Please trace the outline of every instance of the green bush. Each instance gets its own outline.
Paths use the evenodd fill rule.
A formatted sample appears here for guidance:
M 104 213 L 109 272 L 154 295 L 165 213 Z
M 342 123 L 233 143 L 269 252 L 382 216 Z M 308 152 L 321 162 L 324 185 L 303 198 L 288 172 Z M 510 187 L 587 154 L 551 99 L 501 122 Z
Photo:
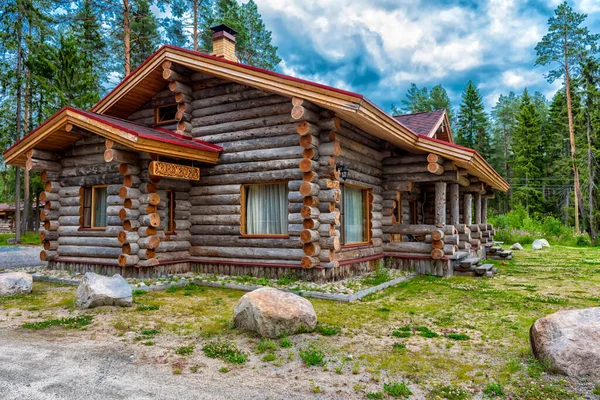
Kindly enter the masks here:
M 566 245 L 581 246 L 589 246 L 592 244 L 588 234 L 575 234 L 572 228 L 567 228 L 561 220 L 553 216 L 536 216 L 529 215 L 523 206 L 517 205 L 509 212 L 505 214 L 490 216 L 489 221 L 497 229 L 494 240 L 505 242 L 509 244 L 518 242 L 523 245 L 530 244 L 536 239 L 541 238 L 545 238 L 551 242 L 555 242 Z

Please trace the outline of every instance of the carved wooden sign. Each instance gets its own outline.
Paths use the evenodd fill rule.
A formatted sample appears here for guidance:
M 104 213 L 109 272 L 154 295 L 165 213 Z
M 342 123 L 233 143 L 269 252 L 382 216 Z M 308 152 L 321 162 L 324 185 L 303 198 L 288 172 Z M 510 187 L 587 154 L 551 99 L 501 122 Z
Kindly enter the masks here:
M 199 180 L 200 178 L 200 169 L 196 167 L 192 167 L 158 161 L 152 161 L 149 166 L 148 170 L 150 175 L 154 175 L 176 179 Z

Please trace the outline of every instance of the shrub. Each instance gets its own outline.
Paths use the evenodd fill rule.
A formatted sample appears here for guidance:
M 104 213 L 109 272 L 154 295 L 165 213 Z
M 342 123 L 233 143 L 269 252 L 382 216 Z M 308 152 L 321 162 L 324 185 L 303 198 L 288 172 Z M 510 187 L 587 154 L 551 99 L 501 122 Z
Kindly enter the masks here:
M 318 348 L 313 345 L 305 349 L 299 351 L 300 358 L 304 361 L 307 366 L 321 366 L 325 364 L 325 354 L 322 350 Z
M 339 334 L 341 331 L 341 327 L 334 325 L 328 325 L 321 323 L 317 323 L 316 328 L 315 330 L 322 335 L 327 336 L 333 336 Z
M 503 388 L 503 386 L 497 383 L 492 383 L 490 384 L 489 384 L 484 388 L 483 393 L 491 397 L 500 396 L 504 396 L 505 394 Z
M 290 339 L 286 338 L 281 338 L 279 342 L 280 347 L 284 348 L 288 348 L 292 347 L 293 344 Z
M 407 398 L 412 395 L 412 391 L 408 387 L 406 383 L 402 382 L 400 383 L 396 382 L 384 383 L 384 391 L 390 396 L 396 398 Z
M 234 364 L 244 364 L 247 360 L 247 355 L 242 351 L 233 343 L 222 341 L 215 341 L 207 344 L 203 347 L 203 351 L 205 355 L 211 358 L 219 358 L 227 362 Z

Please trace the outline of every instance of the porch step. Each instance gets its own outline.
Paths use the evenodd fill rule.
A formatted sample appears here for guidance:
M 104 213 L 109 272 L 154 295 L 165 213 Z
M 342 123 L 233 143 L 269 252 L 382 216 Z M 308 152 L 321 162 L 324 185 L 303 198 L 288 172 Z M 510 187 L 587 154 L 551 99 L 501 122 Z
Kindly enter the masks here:
M 460 260 L 464 258 L 468 257 L 469 254 L 470 253 L 465 251 L 461 252 L 460 251 L 447 257 L 451 260 Z
M 481 258 L 479 257 L 470 257 L 472 258 L 467 258 L 460 261 L 461 267 L 466 268 L 470 267 L 470 266 L 479 264 L 481 262 Z
M 485 264 L 475 268 L 476 273 L 480 275 L 486 274 L 489 271 L 493 273 L 494 265 L 495 264 Z

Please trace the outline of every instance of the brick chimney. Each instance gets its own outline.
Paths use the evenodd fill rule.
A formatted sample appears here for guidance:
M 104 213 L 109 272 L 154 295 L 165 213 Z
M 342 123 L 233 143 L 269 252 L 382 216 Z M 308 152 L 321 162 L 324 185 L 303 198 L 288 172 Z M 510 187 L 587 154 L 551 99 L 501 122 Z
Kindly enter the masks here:
M 236 41 L 235 36 L 238 33 L 233 29 L 224 24 L 223 24 L 210 28 L 213 33 L 212 39 L 213 41 L 213 48 L 212 55 L 221 58 L 231 61 L 238 62 L 238 60 L 235 54 Z

